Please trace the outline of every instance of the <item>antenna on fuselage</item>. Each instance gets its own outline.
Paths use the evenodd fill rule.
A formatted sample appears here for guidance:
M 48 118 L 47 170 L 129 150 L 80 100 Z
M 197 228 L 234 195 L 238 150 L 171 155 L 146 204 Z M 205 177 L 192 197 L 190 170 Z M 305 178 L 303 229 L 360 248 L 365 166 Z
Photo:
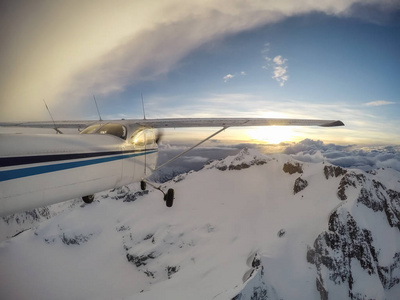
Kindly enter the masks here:
M 141 93 L 142 106 L 143 112 L 144 120 L 146 120 L 145 109 L 144 105 L 143 94 Z
M 54 120 L 51 113 L 49 108 L 48 108 L 47 104 L 43 98 L 43 101 L 48 112 L 52 121 L 54 126 L 54 129 L 58 135 L 58 133 L 61 134 L 63 133 L 57 128 Z
M 97 102 L 95 97 L 93 94 L 93 97 L 97 110 L 99 117 L 99 121 L 102 121 L 101 114 L 100 114 Z
M 145 154 L 144 157 L 145 161 L 144 162 L 144 172 L 145 176 L 147 172 L 147 155 L 146 150 L 147 152 L 146 145 L 147 147 L 146 133 L 147 132 L 143 131 L 144 137 Z M 145 109 L 144 104 L 143 95 L 141 92 L 141 96 L 142 106 L 144 120 L 146 120 Z

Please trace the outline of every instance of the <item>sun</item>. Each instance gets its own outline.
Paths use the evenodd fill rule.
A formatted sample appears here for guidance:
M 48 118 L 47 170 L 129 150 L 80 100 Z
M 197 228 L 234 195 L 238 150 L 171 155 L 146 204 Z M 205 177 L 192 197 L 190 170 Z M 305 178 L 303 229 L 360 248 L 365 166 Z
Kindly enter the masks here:
M 282 142 L 289 141 L 294 141 L 296 135 L 292 128 L 283 126 L 271 126 L 267 127 L 261 127 L 250 129 L 246 131 L 247 135 L 254 141 L 261 142 L 266 142 L 270 144 L 278 144 Z

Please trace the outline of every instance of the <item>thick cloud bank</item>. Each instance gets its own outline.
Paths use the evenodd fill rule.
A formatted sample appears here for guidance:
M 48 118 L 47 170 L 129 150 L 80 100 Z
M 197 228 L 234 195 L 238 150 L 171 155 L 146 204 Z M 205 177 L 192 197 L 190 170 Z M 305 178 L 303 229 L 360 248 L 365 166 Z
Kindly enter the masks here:
M 376 0 L 318 1 L 314 0 L 284 1 L 206 1 L 202 0 L 190 1 L 175 0 L 161 1 L 75 1 L 19 1 L 1 1 L 0 6 L 0 35 L 2 42 L 2 50 L 0 54 L 0 63 L 2 67 L 0 97 L 1 106 L 0 117 L 5 120 L 25 118 L 31 120 L 45 116 L 42 107 L 35 105 L 37 100 L 45 98 L 51 104 L 68 103 L 72 109 L 94 92 L 105 97 L 124 91 L 127 86 L 146 80 L 150 80 L 175 68 L 182 59 L 194 50 L 209 42 L 269 24 L 278 22 L 288 17 L 315 12 L 336 16 L 356 16 L 360 7 L 371 5 L 388 8 L 395 6 L 393 0 Z M 280 64 L 280 74 L 277 78 L 283 83 L 284 77 L 284 64 Z M 76 113 L 77 109 L 71 110 Z
M 392 168 L 400 172 L 400 146 L 393 146 L 371 147 L 357 148 L 355 145 L 343 146 L 332 144 L 326 144 L 321 141 L 317 141 L 306 139 L 298 143 L 288 147 L 284 151 L 284 153 L 292 155 L 295 159 L 306 162 L 319 162 L 326 161 L 332 164 L 347 168 L 355 168 L 363 170 L 368 170 L 380 168 Z

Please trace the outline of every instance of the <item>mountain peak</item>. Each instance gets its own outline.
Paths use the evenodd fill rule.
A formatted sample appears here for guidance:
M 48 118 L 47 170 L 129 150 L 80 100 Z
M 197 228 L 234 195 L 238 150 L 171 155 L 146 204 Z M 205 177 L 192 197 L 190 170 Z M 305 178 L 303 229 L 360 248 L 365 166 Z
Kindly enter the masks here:
M 99 194 L 91 205 L 76 205 L 14 238 L 0 244 L 0 264 L 8 279 L 0 282 L 0 288 L 6 297 L 23 299 L 43 298 L 43 288 L 50 298 L 143 299 L 356 299 L 369 298 L 395 300 L 400 292 L 400 192 L 396 184 L 400 179 L 398 172 L 383 170 L 369 173 L 357 170 L 349 170 L 325 163 L 300 162 L 287 155 L 264 155 L 253 149 L 243 149 L 236 155 L 211 162 L 199 171 L 182 174 L 163 184 L 167 188 L 174 188 L 177 194 L 173 208 L 166 208 L 159 191 L 139 192 L 139 184 Z M 30 281 L 31 290 L 22 292 L 17 284 L 22 281 Z M 49 281 L 37 280 L 47 274 L 53 274 Z
M 266 156 L 260 153 L 258 150 L 250 148 L 243 148 L 238 154 L 233 156 L 229 156 L 224 159 L 216 161 L 212 161 L 205 166 L 205 169 L 211 169 L 215 168 L 222 171 L 229 170 L 239 170 L 248 168 L 254 165 L 263 165 L 267 163 L 270 159 Z

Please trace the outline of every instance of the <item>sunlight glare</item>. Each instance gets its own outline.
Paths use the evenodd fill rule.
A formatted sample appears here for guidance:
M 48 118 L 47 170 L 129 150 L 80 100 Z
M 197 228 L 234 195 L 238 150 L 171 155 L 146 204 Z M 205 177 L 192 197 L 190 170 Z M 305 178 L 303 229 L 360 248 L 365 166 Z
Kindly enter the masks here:
M 247 134 L 253 141 L 260 142 L 266 142 L 270 144 L 278 144 L 282 142 L 291 141 L 295 141 L 296 135 L 292 128 L 284 126 L 270 126 L 268 127 L 260 127 L 247 130 Z

